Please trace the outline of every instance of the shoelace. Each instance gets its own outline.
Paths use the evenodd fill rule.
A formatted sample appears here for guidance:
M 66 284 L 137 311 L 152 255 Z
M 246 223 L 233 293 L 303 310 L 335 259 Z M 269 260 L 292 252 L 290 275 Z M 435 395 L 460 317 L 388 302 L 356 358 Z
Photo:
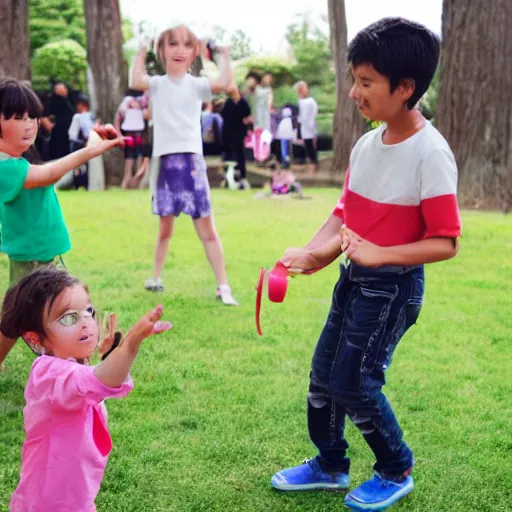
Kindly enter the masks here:
M 383 479 L 380 475 L 376 475 L 380 480 L 380 486 L 384 489 L 393 485 L 398 485 L 402 483 L 402 481 L 397 481 L 387 480 Z

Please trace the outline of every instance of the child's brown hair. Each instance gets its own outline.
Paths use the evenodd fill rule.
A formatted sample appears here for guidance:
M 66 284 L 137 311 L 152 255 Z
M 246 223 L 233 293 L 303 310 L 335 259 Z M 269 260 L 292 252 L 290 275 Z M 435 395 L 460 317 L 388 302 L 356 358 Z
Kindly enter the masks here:
M 50 312 L 58 296 L 67 288 L 71 288 L 76 285 L 82 284 L 87 292 L 87 287 L 81 283 L 79 279 L 71 275 L 65 270 L 52 267 L 42 267 L 26 276 L 8 290 L 4 298 L 2 308 L 0 320 L 0 331 L 7 337 L 15 339 L 28 332 L 34 332 L 43 337 L 45 336 L 44 320 L 45 312 Z
M 180 24 L 167 29 L 163 31 L 155 41 L 154 52 L 156 57 L 158 61 L 165 69 L 166 67 L 164 48 L 166 41 L 170 38 L 174 37 L 174 34 L 179 30 L 185 30 L 193 44 L 196 49 L 195 58 L 200 54 L 200 44 L 199 40 L 192 30 L 188 27 L 186 25 Z

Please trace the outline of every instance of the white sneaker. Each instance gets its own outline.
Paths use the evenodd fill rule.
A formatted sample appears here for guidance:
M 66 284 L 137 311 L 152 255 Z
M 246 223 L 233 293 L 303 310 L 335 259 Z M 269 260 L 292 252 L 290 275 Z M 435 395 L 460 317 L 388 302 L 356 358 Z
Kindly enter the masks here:
M 239 305 L 232 295 L 231 292 L 230 286 L 226 284 L 217 287 L 216 297 L 221 299 L 224 305 L 238 306 Z
M 144 287 L 147 291 L 160 292 L 164 291 L 164 288 L 163 283 L 161 278 L 156 279 L 150 278 L 152 279 L 147 279 L 145 282 Z

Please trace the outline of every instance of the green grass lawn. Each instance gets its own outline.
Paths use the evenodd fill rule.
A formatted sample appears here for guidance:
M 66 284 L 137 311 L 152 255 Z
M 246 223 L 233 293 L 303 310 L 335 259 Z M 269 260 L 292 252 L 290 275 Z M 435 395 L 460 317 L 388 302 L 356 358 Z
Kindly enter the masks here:
M 315 454 L 306 429 L 306 394 L 311 355 L 329 308 L 331 291 L 337 277 L 336 264 L 314 276 L 294 278 L 284 304 L 263 303 L 263 338 L 256 335 L 254 319 L 255 286 L 260 266 L 271 266 L 288 246 L 304 244 L 330 212 L 340 192 L 333 190 L 310 190 L 313 200 L 253 201 L 251 192 L 213 191 L 217 227 L 224 243 L 230 282 L 241 307 L 226 308 L 214 300 L 215 282 L 189 218 L 178 219 L 165 273 L 166 293 L 157 296 L 144 291 L 143 282 L 150 274 L 158 219 L 150 214 L 148 192 L 112 191 L 105 193 L 65 192 L 59 193 L 74 246 L 65 259 L 69 269 L 88 284 L 97 309 L 117 312 L 121 325 L 126 328 L 159 301 L 165 305 L 165 317 L 174 323 L 174 330 L 146 341 L 132 370 L 136 388 L 126 400 L 109 400 L 109 419 L 114 445 L 97 503 L 98 512 L 161 511 L 343 511 L 343 493 L 284 494 L 273 491 L 268 480 L 274 472 Z M 385 388 L 416 457 L 416 490 L 393 510 L 408 512 L 503 512 L 512 510 L 512 218 L 496 213 L 465 212 L 460 254 L 455 260 L 428 267 L 425 303 L 418 323 L 400 343 Z M 23 432 L 22 421 L 23 391 L 33 357 L 20 342 L 7 360 L 7 372 L 0 376 L 0 511 L 7 511 L 9 498 L 18 483 Z M 371 476 L 373 459 L 358 431 L 350 424 L 346 433 L 350 444 L 353 487 Z M 7 286 L 8 260 L 0 256 L 0 286 Z

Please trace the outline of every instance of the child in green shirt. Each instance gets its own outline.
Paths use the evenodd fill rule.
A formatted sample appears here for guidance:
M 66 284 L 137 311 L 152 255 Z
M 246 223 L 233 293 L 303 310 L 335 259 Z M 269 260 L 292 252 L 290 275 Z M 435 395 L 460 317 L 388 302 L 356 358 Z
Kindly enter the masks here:
M 61 255 L 71 248 L 69 236 L 55 190 L 53 186 L 64 174 L 118 145 L 123 145 L 123 138 L 118 136 L 110 140 L 103 140 L 96 133 L 92 134 L 88 147 L 57 160 L 41 165 L 32 165 L 21 156 L 33 145 L 38 131 L 38 120 L 42 112 L 42 106 L 36 95 L 28 86 L 13 79 L 0 80 L 0 208 L 2 225 L 0 251 L 8 255 L 10 267 L 10 284 L 13 284 L 39 266 L 62 265 Z M 0 365 L 17 340 L 5 337 L 0 331 Z

